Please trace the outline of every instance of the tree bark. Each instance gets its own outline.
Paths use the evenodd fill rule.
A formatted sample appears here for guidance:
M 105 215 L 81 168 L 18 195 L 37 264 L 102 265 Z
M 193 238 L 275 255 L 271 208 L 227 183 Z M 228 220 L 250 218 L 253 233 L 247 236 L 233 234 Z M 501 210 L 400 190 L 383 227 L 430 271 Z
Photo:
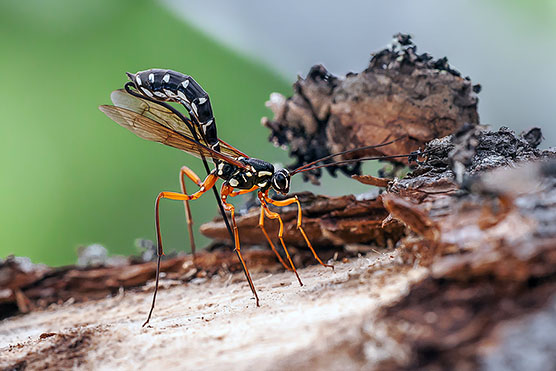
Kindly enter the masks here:
M 3 316 L 32 311 L 0 322 L 0 367 L 8 369 L 81 367 L 85 368 L 326 369 L 358 370 L 363 369 L 553 369 L 556 359 L 556 151 L 537 149 L 543 135 L 537 127 L 519 135 L 505 128 L 492 131 L 478 125 L 476 92 L 480 89 L 449 66 L 445 58 L 437 60 L 418 52 L 407 35 L 397 35 L 393 46 L 374 55 L 367 70 L 341 78 L 333 77 L 320 65 L 294 85 L 294 95 L 287 99 L 273 94 L 274 120 L 263 120 L 272 131 L 271 140 L 280 145 L 288 145 L 299 166 L 336 151 L 374 144 L 406 134 L 395 146 L 371 151 L 371 155 L 405 153 L 424 147 L 411 172 L 403 178 L 356 176 L 357 181 L 380 186 L 384 189 L 361 196 L 328 197 L 301 193 L 305 230 L 318 252 L 336 267 L 334 271 L 318 266 L 301 267 L 314 261 L 296 225 L 296 206 L 277 208 L 285 223 L 284 241 L 290 246 L 304 286 L 278 263 L 258 226 L 260 209 L 256 205 L 237 216 L 244 255 L 261 298 L 261 308 L 257 308 L 231 251 L 217 248 L 199 254 L 195 260 L 189 256 L 170 257 L 162 263 L 163 276 L 155 314 L 148 327 L 140 328 L 150 306 L 154 263 L 135 258 L 84 267 L 51 268 L 31 265 L 22 259 L 9 259 L 0 264 L 0 301 Z M 225 226 L 217 219 L 201 227 L 202 232 L 229 246 Z M 358 166 L 331 168 L 352 175 L 359 173 Z M 279 228 L 275 222 L 264 224 L 274 240 Z M 145 293 L 135 289 L 149 280 Z M 264 250 L 248 249 L 248 244 L 262 246 Z M 318 171 L 309 175 L 316 182 Z

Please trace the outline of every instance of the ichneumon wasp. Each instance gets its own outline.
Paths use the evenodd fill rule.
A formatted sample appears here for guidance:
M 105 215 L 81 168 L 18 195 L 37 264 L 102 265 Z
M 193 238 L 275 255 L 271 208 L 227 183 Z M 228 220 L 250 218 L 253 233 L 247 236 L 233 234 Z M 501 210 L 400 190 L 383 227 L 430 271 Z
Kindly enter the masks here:
M 279 207 L 296 204 L 298 210 L 297 227 L 315 258 L 322 266 L 334 268 L 321 260 L 311 244 L 302 226 L 302 211 L 300 202 L 296 196 L 280 200 L 273 200 L 269 195 L 270 188 L 284 195 L 289 194 L 291 178 L 295 174 L 323 167 L 346 164 L 366 160 L 402 158 L 410 155 L 368 157 L 318 165 L 319 162 L 326 161 L 336 156 L 388 145 L 403 138 L 387 141 L 380 144 L 353 149 L 330 155 L 302 166 L 292 171 L 285 169 L 275 169 L 271 163 L 250 157 L 218 138 L 215 121 L 208 95 L 192 77 L 171 70 L 151 69 L 133 74 L 127 73 L 130 80 L 123 89 L 112 91 L 111 98 L 114 105 L 101 105 L 99 109 L 121 126 L 131 131 L 141 138 L 160 143 L 179 149 L 202 159 L 208 174 L 204 181 L 185 165 L 180 172 L 181 193 L 161 191 L 155 200 L 155 220 L 157 240 L 157 265 L 155 289 L 149 314 L 144 326 L 149 322 L 154 309 L 158 287 L 161 257 L 163 253 L 159 214 L 160 199 L 170 199 L 184 202 L 192 249 L 195 254 L 195 247 L 192 230 L 192 220 L 188 202 L 198 198 L 211 189 L 213 190 L 225 221 L 227 221 L 223 208 L 230 213 L 233 229 L 232 237 L 238 257 L 242 265 L 251 289 L 259 306 L 258 297 L 247 267 L 241 255 L 238 229 L 236 224 L 234 206 L 228 202 L 228 198 L 256 191 L 261 204 L 259 225 L 271 248 L 283 266 L 295 274 L 300 284 L 303 285 L 283 239 L 283 222 L 279 214 L 270 210 L 269 204 Z M 288 265 L 281 257 L 264 227 L 265 217 L 278 220 L 280 225 L 278 237 L 287 259 Z M 186 190 L 184 175 L 199 186 L 199 190 L 189 195 Z M 181 104 L 187 109 L 190 119 L 183 116 L 181 112 L 165 102 L 176 102 Z M 215 186 L 218 179 L 223 180 L 219 196 Z M 214 169 L 209 170 L 206 159 L 214 163 Z

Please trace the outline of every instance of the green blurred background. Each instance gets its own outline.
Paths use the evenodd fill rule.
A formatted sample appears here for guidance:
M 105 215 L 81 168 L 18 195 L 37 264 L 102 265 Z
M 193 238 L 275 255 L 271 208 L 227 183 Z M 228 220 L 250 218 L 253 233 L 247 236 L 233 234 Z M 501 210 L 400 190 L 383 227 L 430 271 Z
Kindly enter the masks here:
M 13 254 L 52 265 L 75 263 L 77 247 L 99 242 L 113 254 L 137 254 L 134 241 L 138 238 L 154 239 L 154 199 L 160 190 L 179 190 L 178 171 L 186 163 L 202 176 L 204 172 L 201 162 L 185 153 L 137 138 L 108 119 L 96 107 L 109 103 L 110 92 L 126 83 L 125 73 L 156 67 L 169 68 L 194 76 L 211 96 L 220 136 L 248 154 L 274 162 L 290 163 L 285 152 L 267 143 L 268 131 L 260 125 L 260 117 L 272 115 L 263 105 L 272 91 L 290 95 L 296 71 L 304 75 L 312 64 L 322 62 L 337 74 L 364 69 L 370 52 L 380 50 L 395 32 L 413 32 L 421 51 L 429 51 L 436 57 L 447 55 L 456 68 L 483 85 L 479 106 L 482 121 L 498 126 L 505 124 L 518 130 L 533 125 L 544 125 L 549 146 L 556 133 L 548 118 L 553 118 L 556 80 L 554 71 L 556 6 L 553 0 L 496 2 L 459 2 L 455 5 L 435 0 L 421 2 L 405 1 L 392 3 L 346 0 L 346 8 L 359 11 L 341 12 L 334 1 L 309 3 L 286 0 L 282 3 L 207 1 L 148 0 L 92 1 L 58 0 L 4 0 L 0 2 L 0 99 L 2 111 L 0 131 L 0 258 Z M 162 204 L 162 223 L 166 251 L 189 249 L 182 203 L 169 201 Z M 216 215 L 216 204 L 211 194 L 191 203 L 196 227 Z M 368 189 L 344 178 L 332 180 L 328 176 L 319 192 L 330 194 L 358 192 Z M 314 189 L 295 178 L 292 191 Z M 198 247 L 209 243 L 197 233 Z
M 286 160 L 283 151 L 275 149 L 266 140 L 268 133 L 260 124 L 261 117 L 268 114 L 264 102 L 272 91 L 288 92 L 289 84 L 267 69 L 240 56 L 211 40 L 174 17 L 166 8 L 150 1 L 117 1 L 104 0 L 91 2 L 69 1 L 20 1 L 2 2 L 0 8 L 0 27 L 2 58 L 0 58 L 2 119 L 0 130 L 1 207 L 0 218 L 0 256 L 11 254 L 31 257 L 33 261 L 56 265 L 73 263 L 76 259 L 76 246 L 100 242 L 113 254 L 135 254 L 134 242 L 136 238 L 154 239 L 153 209 L 155 196 L 160 190 L 179 190 L 178 171 L 183 164 L 190 166 L 202 176 L 204 172 L 200 161 L 182 152 L 140 139 L 115 124 L 98 110 L 98 104 L 108 104 L 110 92 L 123 86 L 126 80 L 125 71 L 133 72 L 153 67 L 168 68 L 190 74 L 210 93 L 221 136 L 253 156 Z M 188 248 L 182 203 L 168 201 L 161 206 L 163 231 L 167 250 Z M 215 215 L 216 206 L 212 195 L 191 204 L 196 226 Z M 207 240 L 199 240 L 201 247 Z

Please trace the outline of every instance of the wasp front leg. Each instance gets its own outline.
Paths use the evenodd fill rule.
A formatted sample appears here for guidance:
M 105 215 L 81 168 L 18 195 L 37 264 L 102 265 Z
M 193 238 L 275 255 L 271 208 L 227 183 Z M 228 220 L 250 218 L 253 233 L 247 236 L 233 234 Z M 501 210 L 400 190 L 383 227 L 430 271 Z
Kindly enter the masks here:
M 292 271 L 292 268 L 285 263 L 281 256 L 276 249 L 265 228 L 264 228 L 265 206 L 261 205 L 261 209 L 259 221 L 259 227 L 260 227 L 270 246 L 273 251 L 282 265 L 288 270 Z
M 259 227 L 261 228 L 271 247 L 271 248 L 283 266 L 288 270 L 292 270 L 292 268 L 287 265 L 282 258 L 276 249 L 274 245 L 268 235 L 264 227 L 264 209 L 265 208 L 261 207 L 261 211 L 259 223 Z M 230 197 L 234 197 L 240 195 L 246 194 L 254 191 L 260 187 L 256 185 L 251 188 L 246 190 L 231 191 L 229 194 Z
M 274 212 L 269 209 L 263 197 L 261 192 L 259 192 L 259 199 L 261 202 L 261 217 L 259 221 L 259 225 L 263 231 L 266 238 L 270 244 L 276 254 L 276 255 L 280 256 L 276 250 L 264 228 L 264 214 L 270 219 L 277 219 L 280 224 L 280 229 L 278 232 L 278 238 L 285 252 L 291 267 L 287 270 L 293 270 L 298 281 L 301 286 L 303 286 L 303 282 L 301 282 L 301 279 L 298 274 L 287 247 L 282 237 L 284 234 L 284 223 L 281 218 L 279 214 Z M 282 261 L 282 264 L 286 265 Z
M 279 214 L 271 211 L 266 204 L 264 194 L 259 191 L 258 196 L 261 203 L 261 210 L 263 214 L 261 214 L 260 225 L 265 235 L 273 247 L 272 243 L 264 228 L 264 213 L 269 219 L 278 219 L 280 226 L 278 236 L 284 250 L 286 254 L 288 261 L 290 262 L 291 268 L 295 274 L 301 286 L 304 286 L 299 276 L 283 239 L 283 232 L 284 228 L 283 226 L 283 222 Z
M 290 205 L 294 203 L 297 203 L 298 208 L 297 229 L 301 232 L 308 247 L 309 247 L 315 258 L 322 266 L 327 267 L 334 269 L 333 265 L 326 264 L 322 262 L 322 261 L 317 254 L 309 240 L 302 226 L 302 210 L 301 205 L 297 197 L 297 196 L 284 200 L 279 201 L 277 200 L 272 200 L 268 195 L 268 189 L 265 193 L 261 193 L 264 200 L 269 203 L 275 206 L 281 207 Z

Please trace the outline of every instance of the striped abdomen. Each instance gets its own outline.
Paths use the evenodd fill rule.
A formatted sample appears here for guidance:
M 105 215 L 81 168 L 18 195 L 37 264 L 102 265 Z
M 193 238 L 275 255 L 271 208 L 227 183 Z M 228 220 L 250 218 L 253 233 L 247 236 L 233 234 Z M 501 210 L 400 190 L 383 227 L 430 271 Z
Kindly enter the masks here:
M 127 73 L 129 78 L 139 92 L 144 95 L 155 100 L 177 102 L 183 104 L 189 111 L 193 115 L 197 118 L 208 143 L 214 150 L 220 150 L 216 126 L 209 97 L 202 87 L 190 76 L 172 70 L 154 69 L 148 69 L 150 70 L 140 71 L 135 74 Z

